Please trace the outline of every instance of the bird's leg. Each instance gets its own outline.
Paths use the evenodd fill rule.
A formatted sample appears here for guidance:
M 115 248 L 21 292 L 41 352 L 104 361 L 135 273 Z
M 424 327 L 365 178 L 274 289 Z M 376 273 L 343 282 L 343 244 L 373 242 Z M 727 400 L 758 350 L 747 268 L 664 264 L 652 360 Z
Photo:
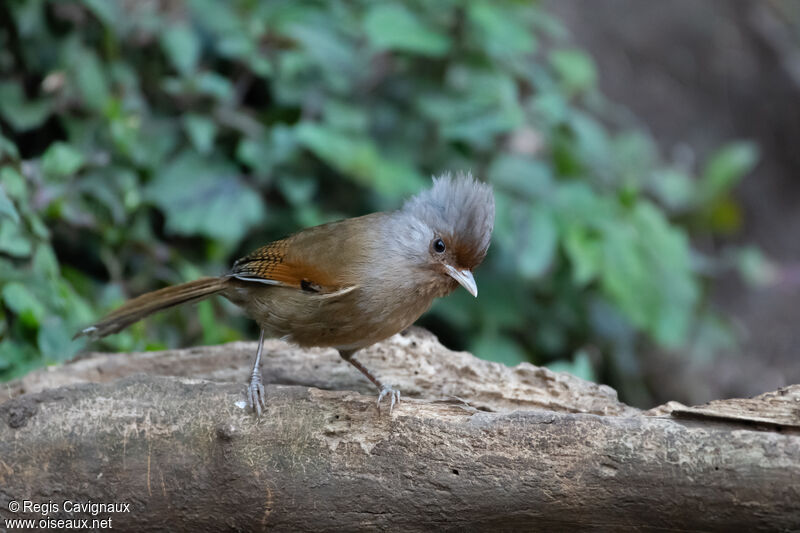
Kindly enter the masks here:
M 387 385 L 384 384 L 367 369 L 354 355 L 355 351 L 351 350 L 347 351 L 343 350 L 339 350 L 340 356 L 356 368 L 376 386 L 379 390 L 379 394 L 377 402 L 378 409 L 380 412 L 380 403 L 384 397 L 389 396 L 390 400 L 390 408 L 389 413 L 391 414 L 393 408 L 400 400 L 400 392 Z
M 262 383 L 261 370 L 261 358 L 265 332 L 262 328 L 257 352 L 252 371 L 249 384 L 247 390 L 247 397 L 248 405 L 256 411 L 258 416 L 261 416 L 262 407 L 266 408 L 265 397 L 265 391 Z

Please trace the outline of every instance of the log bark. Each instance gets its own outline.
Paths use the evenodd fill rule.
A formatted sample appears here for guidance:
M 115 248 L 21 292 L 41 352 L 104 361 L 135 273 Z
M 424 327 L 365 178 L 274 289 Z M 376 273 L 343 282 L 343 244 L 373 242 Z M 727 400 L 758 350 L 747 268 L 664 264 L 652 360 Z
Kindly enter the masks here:
M 646 413 L 620 403 L 612 389 L 525 364 L 510 368 L 444 349 L 430 334 L 415 329 L 367 350 L 361 360 L 403 391 L 403 402 L 390 413 L 378 413 L 371 385 L 330 350 L 302 350 L 272 340 L 265 363 L 268 406 L 260 420 L 241 407 L 253 342 L 142 354 L 92 355 L 68 365 L 39 371 L 4 387 L 5 400 L 0 406 L 0 518 L 111 519 L 114 530 L 138 531 L 299 530 L 560 530 L 571 528 L 599 530 L 684 531 L 794 530 L 800 527 L 800 391 L 799 385 L 747 401 L 717 402 L 695 409 L 672 403 Z M 129 511 L 69 514 L 75 503 L 128 503 Z M 50 505 L 47 511 L 10 513 L 9 504 L 26 501 Z

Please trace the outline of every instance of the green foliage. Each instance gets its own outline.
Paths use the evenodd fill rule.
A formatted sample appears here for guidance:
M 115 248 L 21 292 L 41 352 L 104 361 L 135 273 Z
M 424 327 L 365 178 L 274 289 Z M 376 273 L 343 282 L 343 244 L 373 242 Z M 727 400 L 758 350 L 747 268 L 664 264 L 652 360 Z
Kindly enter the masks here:
M 442 32 L 426 26 L 412 12 L 406 5 L 388 3 L 386 4 L 377 4 L 369 8 L 364 18 L 363 29 L 370 43 L 378 50 L 387 50 L 402 51 L 431 56 L 440 56 L 445 55 L 450 47 L 450 38 Z
M 588 54 L 571 46 L 558 23 L 536 4 L 512 1 L 375 2 L 251 1 L 188 0 L 170 3 L 83 1 L 13 0 L 0 9 L 0 165 L 0 281 L 2 285 L 0 377 L 12 377 L 38 365 L 65 360 L 85 345 L 68 340 L 72 332 L 132 295 L 166 284 L 224 271 L 236 255 L 304 226 L 399 205 L 401 198 L 428 185 L 428 175 L 467 169 L 494 184 L 498 210 L 494 241 L 485 265 L 476 273 L 482 296 L 476 301 L 461 291 L 437 303 L 426 321 L 451 345 L 511 364 L 524 360 L 553 364 L 588 377 L 603 375 L 623 385 L 637 374 L 636 352 L 647 342 L 666 348 L 714 348 L 730 338 L 722 321 L 708 311 L 704 279 L 712 269 L 698 267 L 689 231 L 735 231 L 739 218 L 729 191 L 757 160 L 755 147 L 741 142 L 719 150 L 695 178 L 688 169 L 663 161 L 646 133 L 607 126 L 619 120 L 596 89 L 597 69 Z M 232 340 L 247 322 L 220 317 L 219 303 L 203 303 L 196 312 L 167 312 L 92 346 L 126 350 Z M 754 251 L 721 258 L 756 280 L 768 270 Z
M 165 230 L 167 234 L 192 236 L 199 235 L 222 241 L 239 242 L 248 229 L 263 219 L 263 209 L 259 196 L 238 178 L 236 167 L 223 160 L 210 160 L 188 150 L 175 156 L 143 189 L 143 197 L 164 212 L 166 219 Z

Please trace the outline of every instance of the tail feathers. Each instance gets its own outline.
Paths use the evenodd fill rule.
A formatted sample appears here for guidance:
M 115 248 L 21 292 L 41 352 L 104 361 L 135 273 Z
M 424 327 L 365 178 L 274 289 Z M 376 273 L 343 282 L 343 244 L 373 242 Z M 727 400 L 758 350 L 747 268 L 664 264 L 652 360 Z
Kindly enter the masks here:
M 181 304 L 204 299 L 223 290 L 226 286 L 227 278 L 203 278 L 183 284 L 169 287 L 147 293 L 130 300 L 95 324 L 84 329 L 77 333 L 74 339 L 85 335 L 93 338 L 101 338 L 120 331 L 147 316 L 164 309 Z

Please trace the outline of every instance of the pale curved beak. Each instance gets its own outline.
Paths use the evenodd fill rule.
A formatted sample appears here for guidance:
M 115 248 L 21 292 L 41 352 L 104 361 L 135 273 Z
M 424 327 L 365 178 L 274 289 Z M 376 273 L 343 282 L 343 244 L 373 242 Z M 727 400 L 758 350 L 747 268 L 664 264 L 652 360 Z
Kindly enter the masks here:
M 472 273 L 470 270 L 459 270 L 449 265 L 445 265 L 448 274 L 466 289 L 471 294 L 476 298 L 478 294 L 478 289 Z

